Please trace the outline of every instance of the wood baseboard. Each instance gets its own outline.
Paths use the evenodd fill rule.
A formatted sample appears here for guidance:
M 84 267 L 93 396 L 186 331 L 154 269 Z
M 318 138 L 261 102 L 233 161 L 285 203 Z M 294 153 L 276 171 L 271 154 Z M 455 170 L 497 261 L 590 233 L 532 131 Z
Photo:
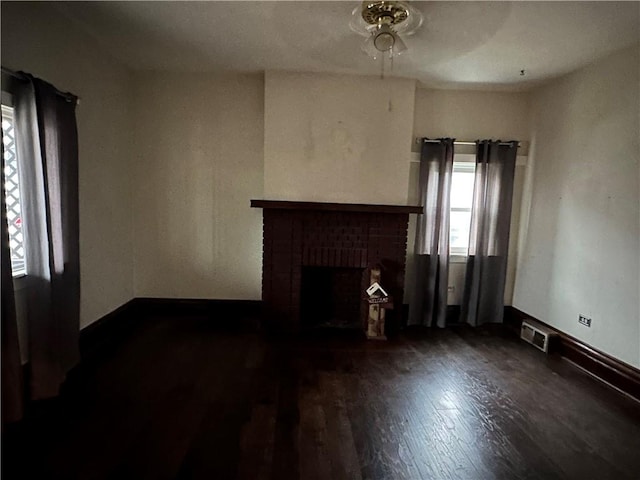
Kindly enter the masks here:
M 81 330 L 79 339 L 81 358 L 85 361 L 122 336 L 133 328 L 136 304 L 136 299 L 132 299 Z
M 553 353 L 557 353 L 574 363 L 595 377 L 620 390 L 632 397 L 640 401 L 640 370 L 596 349 L 585 343 L 512 306 L 505 306 L 504 324 L 519 335 L 521 323 L 525 319 L 532 319 L 558 333 L 558 340 L 553 348 Z
M 262 306 L 262 301 L 258 300 L 196 299 L 158 298 L 139 297 L 135 299 L 136 310 L 138 314 L 145 315 L 180 316 L 202 316 L 209 317 L 223 326 L 231 328 L 237 327 L 255 329 L 259 328 Z
M 81 330 L 80 335 L 80 350 L 83 361 L 90 358 L 131 331 L 140 319 L 152 316 L 205 316 L 210 317 L 223 327 L 231 328 L 254 329 L 259 328 L 262 301 L 256 300 L 228 300 L 194 299 L 148 298 L 139 297 L 131 300 Z

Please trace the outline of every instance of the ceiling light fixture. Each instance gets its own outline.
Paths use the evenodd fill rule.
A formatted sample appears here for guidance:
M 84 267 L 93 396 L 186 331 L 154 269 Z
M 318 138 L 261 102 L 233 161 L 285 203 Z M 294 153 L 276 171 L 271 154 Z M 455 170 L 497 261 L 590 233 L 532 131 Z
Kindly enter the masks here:
M 354 32 L 367 37 L 362 46 L 362 50 L 374 59 L 381 58 L 381 66 L 382 76 L 384 76 L 384 60 L 387 56 L 391 61 L 391 70 L 393 66 L 393 58 L 407 51 L 407 47 L 399 34 L 407 36 L 413 34 L 422 25 L 423 17 L 420 11 L 410 5 L 408 1 L 363 1 L 361 5 L 353 9 L 350 27 Z

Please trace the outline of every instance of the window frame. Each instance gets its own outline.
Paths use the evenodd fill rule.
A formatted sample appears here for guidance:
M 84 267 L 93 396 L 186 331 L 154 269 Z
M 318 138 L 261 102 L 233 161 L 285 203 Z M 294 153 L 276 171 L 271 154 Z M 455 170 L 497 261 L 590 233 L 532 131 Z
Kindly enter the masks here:
M 14 107 L 13 96 L 10 92 L 2 89 L 1 94 L 0 102 L 3 110 L 10 109 L 12 118 L 14 121 L 14 136 L 18 133 L 15 124 L 15 118 L 13 114 Z M 25 250 L 24 261 L 24 269 L 17 273 L 12 272 L 12 277 L 14 281 L 15 290 L 20 290 L 26 286 L 27 266 L 28 259 Z M 24 184 L 20 170 L 20 159 L 16 153 L 16 159 L 18 171 L 18 176 L 19 192 L 24 192 Z M 21 215 L 24 216 L 23 207 L 22 194 L 20 193 L 19 197 Z M 22 229 L 23 243 L 23 248 L 26 248 L 25 233 L 24 228 Z M 24 224 L 24 218 L 23 220 L 23 226 Z

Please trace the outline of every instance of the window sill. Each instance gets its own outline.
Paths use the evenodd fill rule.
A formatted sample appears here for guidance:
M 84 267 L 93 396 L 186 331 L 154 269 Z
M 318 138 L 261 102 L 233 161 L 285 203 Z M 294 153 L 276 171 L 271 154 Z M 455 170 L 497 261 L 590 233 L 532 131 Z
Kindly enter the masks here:
M 449 263 L 454 264 L 464 264 L 467 262 L 467 258 L 469 258 L 465 255 L 461 255 L 451 254 L 449 258 Z

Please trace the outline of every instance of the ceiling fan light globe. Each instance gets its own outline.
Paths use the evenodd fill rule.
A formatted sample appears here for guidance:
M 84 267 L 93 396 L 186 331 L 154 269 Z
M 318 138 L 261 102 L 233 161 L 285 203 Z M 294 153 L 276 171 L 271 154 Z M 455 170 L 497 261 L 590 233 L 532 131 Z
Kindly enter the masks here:
M 423 17 L 420 11 L 410 6 L 407 1 L 378 1 L 374 0 L 370 2 L 363 2 L 361 8 L 355 8 L 352 12 L 352 18 L 350 24 L 351 29 L 355 32 L 367 36 L 361 47 L 369 57 L 376 59 L 384 55 L 390 58 L 403 54 L 408 49 L 400 35 L 411 34 L 422 24 Z
M 373 35 L 374 40 L 373 41 L 376 49 L 381 52 L 385 52 L 390 50 L 393 48 L 396 41 L 396 37 L 390 32 L 379 32 Z

